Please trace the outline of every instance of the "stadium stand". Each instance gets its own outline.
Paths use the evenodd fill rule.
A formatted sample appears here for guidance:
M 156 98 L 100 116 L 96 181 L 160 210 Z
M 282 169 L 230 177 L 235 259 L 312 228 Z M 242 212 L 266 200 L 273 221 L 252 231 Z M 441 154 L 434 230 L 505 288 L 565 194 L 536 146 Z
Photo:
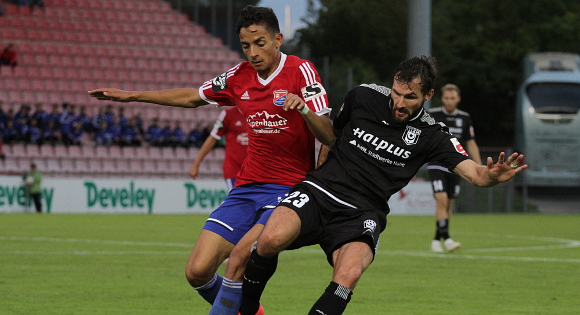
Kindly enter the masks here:
M 98 112 L 98 108 L 108 105 L 89 97 L 85 91 L 99 87 L 109 86 L 132 90 L 148 90 L 174 88 L 187 86 L 198 87 L 206 80 L 218 75 L 242 61 L 238 53 L 229 49 L 217 38 L 211 36 L 200 26 L 188 20 L 185 15 L 173 10 L 168 2 L 157 0 L 45 0 L 45 8 L 32 11 L 26 6 L 19 7 L 5 0 L 1 0 L 5 15 L 0 18 L 0 47 L 14 42 L 18 53 L 18 65 L 13 73 L 5 67 L 0 74 L 0 104 L 4 113 L 11 109 L 15 114 L 23 104 L 41 103 L 48 113 L 53 104 L 67 103 L 86 107 L 89 118 Z M 45 176 L 80 176 L 101 177 L 128 176 L 148 178 L 186 178 L 190 163 L 197 152 L 197 148 L 110 147 L 102 146 L 95 147 L 90 136 L 84 135 L 82 146 L 45 145 L 39 146 L 20 143 L 4 145 L 6 159 L 1 161 L 0 174 L 19 174 L 28 170 L 30 161 L 36 161 Z M 187 133 L 191 127 L 212 123 L 219 115 L 219 109 L 211 106 L 190 110 L 165 107 L 142 103 L 114 104 L 126 107 L 125 116 L 132 117 L 139 113 L 146 124 L 153 118 L 180 120 Z M 223 159 L 223 148 L 214 148 L 215 152 L 208 157 L 207 167 L 201 174 L 202 178 L 221 178 L 221 163 Z

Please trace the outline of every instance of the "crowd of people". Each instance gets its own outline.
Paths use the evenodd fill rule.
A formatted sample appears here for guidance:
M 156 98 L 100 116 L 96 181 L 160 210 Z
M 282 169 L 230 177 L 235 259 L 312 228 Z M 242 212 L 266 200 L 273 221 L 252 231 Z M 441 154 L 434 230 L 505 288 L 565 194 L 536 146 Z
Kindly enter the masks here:
M 174 121 L 166 120 L 161 122 L 159 118 L 153 118 L 147 126 L 139 112 L 132 117 L 126 117 L 124 107 L 119 107 L 115 113 L 111 105 L 98 108 L 97 112 L 92 115 L 88 114 L 86 106 L 77 106 L 65 102 L 61 104 L 53 104 L 50 112 L 46 111 L 41 103 L 34 104 L 34 109 L 28 104 L 22 104 L 16 112 L 11 108 L 4 110 L 0 104 L 0 139 L 5 144 L 24 144 L 41 145 L 48 144 L 53 145 L 62 144 L 67 146 L 72 145 L 86 145 L 109 146 L 113 145 L 126 146 L 139 146 L 146 145 L 160 147 L 200 147 L 208 136 L 211 130 L 212 124 L 201 122 L 189 131 L 184 129 L 179 120 Z

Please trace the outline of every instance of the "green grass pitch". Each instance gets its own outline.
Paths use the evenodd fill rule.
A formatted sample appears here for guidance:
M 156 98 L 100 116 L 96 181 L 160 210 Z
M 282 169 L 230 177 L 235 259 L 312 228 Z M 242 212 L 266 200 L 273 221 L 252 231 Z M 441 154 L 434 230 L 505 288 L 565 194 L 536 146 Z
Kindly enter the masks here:
M 389 216 L 388 228 L 382 235 L 376 259 L 360 280 L 345 314 L 580 314 L 580 215 L 486 215 L 464 214 L 454 216 L 451 222 L 451 235 L 464 246 L 459 252 L 451 254 L 434 254 L 428 250 L 435 226 L 434 218 L 425 216 Z M 124 215 L 66 214 L 54 215 L 18 214 L 0 214 L 0 314 L 207 314 L 210 307 L 187 283 L 183 274 L 185 262 L 207 215 Z M 286 315 L 306 314 L 330 281 L 332 270 L 318 246 L 282 253 L 277 272 L 268 285 L 262 301 L 268 315 Z

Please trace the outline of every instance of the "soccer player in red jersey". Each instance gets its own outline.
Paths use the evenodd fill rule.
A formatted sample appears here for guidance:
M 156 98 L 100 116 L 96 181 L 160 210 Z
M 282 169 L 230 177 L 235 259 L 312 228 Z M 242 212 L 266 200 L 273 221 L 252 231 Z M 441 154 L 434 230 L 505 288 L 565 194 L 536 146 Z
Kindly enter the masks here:
M 328 99 L 315 67 L 311 62 L 280 52 L 283 39 L 276 16 L 270 8 L 247 6 L 242 11 L 238 19 L 237 28 L 242 49 L 248 61 L 243 62 L 219 76 L 204 83 L 199 89 L 189 88 L 154 91 L 126 91 L 109 88 L 104 88 L 88 91 L 89 95 L 101 100 L 124 102 L 138 101 L 170 106 L 195 107 L 211 104 L 222 106 L 237 106 L 248 122 L 248 154 L 237 177 L 236 184 L 224 201 L 208 218 L 187 262 L 185 273 L 188 281 L 208 302 L 213 304 L 222 283 L 222 277 L 215 273 L 220 264 L 229 256 L 233 248 L 260 217 L 260 210 L 266 206 L 273 208 L 289 190 L 291 186 L 303 179 L 306 173 L 314 169 L 315 159 L 315 138 L 325 145 L 330 145 L 335 139 L 329 115 Z M 241 295 L 241 282 L 226 279 L 223 282 L 228 288 L 234 288 Z M 246 237 L 247 251 L 258 235 Z
M 189 174 L 193 179 L 197 179 L 199 172 L 199 168 L 201 163 L 205 157 L 215 146 L 218 141 L 225 137 L 225 155 L 222 167 L 223 171 L 223 176 L 230 191 L 234 185 L 236 177 L 241 168 L 241 166 L 247 155 L 248 137 L 246 120 L 237 107 L 233 107 L 222 111 L 214 125 L 209 137 L 203 143 L 198 154 L 190 167 Z

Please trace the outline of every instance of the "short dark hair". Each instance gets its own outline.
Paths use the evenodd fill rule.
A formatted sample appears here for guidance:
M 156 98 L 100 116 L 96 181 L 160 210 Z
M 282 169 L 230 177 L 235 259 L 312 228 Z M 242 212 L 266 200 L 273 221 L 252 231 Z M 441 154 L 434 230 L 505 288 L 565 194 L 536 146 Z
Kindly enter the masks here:
M 398 65 L 394 73 L 395 80 L 400 83 L 409 83 L 418 77 L 421 79 L 421 93 L 426 94 L 433 88 L 437 74 L 437 69 L 435 57 L 429 57 L 421 55 L 423 56 L 409 58 Z
M 259 7 L 251 5 L 247 5 L 241 12 L 237 21 L 236 30 L 239 35 L 241 28 L 246 28 L 252 25 L 265 25 L 268 31 L 272 33 L 280 33 L 280 29 L 278 19 L 272 9 L 268 7 Z

